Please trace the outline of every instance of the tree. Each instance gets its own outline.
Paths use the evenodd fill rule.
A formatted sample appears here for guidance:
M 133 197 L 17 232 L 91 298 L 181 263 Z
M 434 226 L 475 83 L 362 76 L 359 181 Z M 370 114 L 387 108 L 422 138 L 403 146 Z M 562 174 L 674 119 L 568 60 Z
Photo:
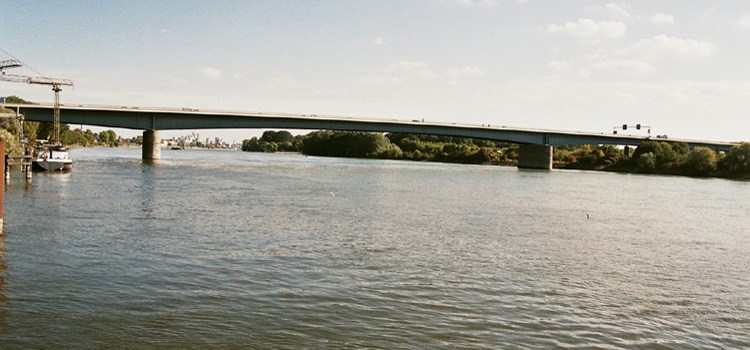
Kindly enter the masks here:
M 744 142 L 737 146 L 733 147 L 722 161 L 721 164 L 722 170 L 731 175 L 745 177 L 750 176 L 750 143 Z
M 6 140 L 6 147 L 5 154 L 11 154 L 18 155 L 23 153 L 22 149 L 21 144 L 17 138 L 17 136 L 4 129 L 0 129 L 0 136 Z M 0 155 L 1 157 L 5 155 Z
M 687 155 L 690 151 L 689 147 L 687 143 L 681 142 L 677 142 L 672 145 L 672 148 L 679 157 Z
M 655 171 L 656 167 L 656 158 L 653 153 L 649 152 L 644 154 L 640 154 L 637 160 L 637 168 L 640 172 L 651 173 Z
M 710 175 L 716 171 L 717 167 L 716 161 L 717 157 L 716 153 L 711 149 L 704 147 L 697 147 L 688 153 L 685 163 L 683 164 L 683 168 L 686 173 L 690 175 L 701 176 L 706 176 Z
M 97 139 L 100 144 L 107 146 L 115 146 L 117 143 L 117 137 L 116 133 L 112 130 L 106 130 L 101 132 L 97 135 Z
M 301 151 L 306 154 L 315 155 L 347 157 L 369 158 L 378 157 L 383 153 L 394 152 L 395 147 L 383 134 L 377 133 L 343 131 L 315 131 L 308 134 L 304 141 Z
M 8 95 L 5 99 L 6 103 L 17 104 L 32 104 L 32 102 L 25 100 L 17 96 L 13 95 L 9 96 Z
M 660 143 L 660 152 L 655 154 L 656 158 L 656 166 L 660 169 L 667 169 L 672 167 L 672 163 L 678 160 L 678 154 L 673 150 L 669 144 L 665 143 Z
M 640 162 L 640 158 L 642 154 L 651 153 L 654 157 L 655 169 L 669 169 L 674 161 L 678 160 L 678 155 L 672 149 L 670 145 L 664 142 L 649 141 L 645 141 L 640 143 L 634 153 L 632 158 L 636 163 L 636 167 L 638 167 L 638 162 Z
M 294 140 L 294 136 L 290 132 L 285 130 L 277 131 L 267 130 L 269 131 L 265 131 L 260 139 L 261 141 L 270 142 L 280 143 L 285 142 L 290 142 L 290 143 Z
M 51 136 L 54 131 L 54 127 L 53 123 L 44 122 L 40 122 L 38 123 L 38 127 L 36 131 L 36 137 L 37 139 L 46 140 L 51 139 Z

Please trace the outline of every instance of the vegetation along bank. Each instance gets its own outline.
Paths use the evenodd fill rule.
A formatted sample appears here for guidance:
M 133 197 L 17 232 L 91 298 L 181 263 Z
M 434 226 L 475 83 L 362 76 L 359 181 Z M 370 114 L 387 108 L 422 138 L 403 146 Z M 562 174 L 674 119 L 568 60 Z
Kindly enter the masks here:
M 427 161 L 472 164 L 505 165 L 517 165 L 518 145 L 503 142 L 466 138 L 430 135 L 341 131 L 314 131 L 305 135 L 293 135 L 287 131 L 267 131 L 259 138 L 255 137 L 243 141 L 242 150 L 253 152 L 298 152 L 306 155 Z M 727 153 L 717 153 L 710 148 L 698 147 L 690 150 L 686 143 L 671 144 L 655 141 L 644 141 L 633 151 L 609 145 L 574 145 L 554 147 L 553 163 L 555 168 L 596 170 L 622 172 L 750 179 L 750 143 L 743 143 Z

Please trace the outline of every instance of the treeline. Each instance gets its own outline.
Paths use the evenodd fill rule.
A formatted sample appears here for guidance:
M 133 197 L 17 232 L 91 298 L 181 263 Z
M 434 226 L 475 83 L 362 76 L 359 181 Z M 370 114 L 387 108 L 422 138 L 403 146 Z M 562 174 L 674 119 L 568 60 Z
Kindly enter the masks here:
M 78 145 L 87 147 L 92 146 L 119 146 L 118 135 L 112 130 L 107 130 L 99 133 L 95 133 L 89 129 L 83 131 L 79 129 L 70 129 L 69 124 L 60 124 L 60 143 L 70 146 L 74 145 Z M 35 140 L 51 140 L 54 132 L 54 123 L 44 122 L 23 121 L 23 131 L 28 140 L 32 142 Z M 12 121 L 2 126 L 3 131 L 0 131 L 6 137 L 7 143 L 11 145 L 11 150 L 14 154 L 20 152 L 20 140 L 17 139 L 20 134 L 20 123 L 17 121 Z M 5 98 L 7 103 L 32 103 L 16 96 L 9 96 Z M 14 113 L 11 110 L 5 109 L 2 113 Z M 9 118 L 0 118 L 0 121 L 4 121 Z
M 287 131 L 267 131 L 259 138 L 255 137 L 243 141 L 242 150 L 254 152 L 297 152 L 309 155 L 366 158 L 396 159 L 474 164 L 517 165 L 518 145 L 503 142 L 457 137 L 393 133 L 379 133 L 344 131 L 315 131 L 305 135 L 294 136 Z M 708 148 L 698 147 L 691 150 L 686 143 L 670 143 L 644 140 L 635 150 L 629 148 L 623 149 L 610 145 L 583 145 L 555 146 L 553 160 L 555 168 L 583 169 L 656 174 L 666 174 L 711 177 L 750 178 L 750 143 L 743 143 L 727 153 L 718 153 Z
M 697 147 L 691 150 L 686 143 L 678 143 L 670 144 L 665 142 L 649 141 L 644 141 L 631 153 L 613 146 L 600 146 L 584 145 L 555 147 L 554 158 L 556 167 L 579 169 L 592 169 L 622 172 L 681 175 L 707 177 L 750 178 L 750 143 L 744 143 L 731 149 L 729 153 L 718 153 L 707 147 Z
M 697 147 L 691 150 L 683 143 L 677 143 L 673 145 L 663 142 L 647 141 L 641 143 L 627 162 L 622 162 L 622 168 L 642 173 L 654 173 L 710 177 L 750 178 L 750 143 L 744 143 L 734 147 L 727 153 L 718 153 L 707 147 Z
M 510 165 L 515 164 L 518 152 L 516 145 L 499 142 L 456 137 L 392 133 L 384 134 L 380 133 L 345 131 L 315 131 L 305 135 L 294 136 L 287 131 L 267 131 L 259 138 L 255 137 L 243 141 L 242 151 L 255 152 L 299 152 L 307 155 L 347 157 L 415 160 L 449 162 L 456 163 Z

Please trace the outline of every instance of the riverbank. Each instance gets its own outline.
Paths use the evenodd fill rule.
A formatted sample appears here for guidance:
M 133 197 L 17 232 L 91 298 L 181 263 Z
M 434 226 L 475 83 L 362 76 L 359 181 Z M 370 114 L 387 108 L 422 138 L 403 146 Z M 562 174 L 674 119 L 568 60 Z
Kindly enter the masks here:
M 516 166 L 518 161 L 518 145 L 494 141 L 430 135 L 336 131 L 315 131 L 305 135 L 292 136 L 288 131 L 266 131 L 262 137 L 243 141 L 242 151 L 274 153 L 279 152 L 297 152 L 308 155 L 356 158 L 368 158 L 470 164 Z M 734 179 L 750 179 L 750 143 L 744 143 L 727 153 L 717 153 L 710 149 L 702 147 L 691 149 L 684 143 L 669 144 L 665 142 L 644 141 L 634 150 L 629 148 L 623 149 L 610 145 L 564 145 L 554 147 L 553 168 L 616 172 L 699 177 L 714 177 Z

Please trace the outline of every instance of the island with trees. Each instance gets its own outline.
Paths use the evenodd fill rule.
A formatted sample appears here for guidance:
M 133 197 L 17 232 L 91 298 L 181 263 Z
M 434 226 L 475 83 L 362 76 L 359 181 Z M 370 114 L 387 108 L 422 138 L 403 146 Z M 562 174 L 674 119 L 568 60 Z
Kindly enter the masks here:
M 304 135 L 293 135 L 287 131 L 274 131 L 268 130 L 260 137 L 243 140 L 242 150 L 252 152 L 297 152 L 307 155 L 341 157 L 368 158 L 512 166 L 517 164 L 518 145 L 503 142 L 457 137 L 411 134 L 343 131 L 314 131 Z M 686 143 L 670 143 L 650 140 L 641 143 L 633 152 L 610 145 L 571 145 L 555 146 L 553 160 L 554 168 L 593 170 L 634 173 L 659 174 L 750 179 L 750 143 L 743 143 L 726 153 L 718 153 L 702 146 L 691 150 Z

